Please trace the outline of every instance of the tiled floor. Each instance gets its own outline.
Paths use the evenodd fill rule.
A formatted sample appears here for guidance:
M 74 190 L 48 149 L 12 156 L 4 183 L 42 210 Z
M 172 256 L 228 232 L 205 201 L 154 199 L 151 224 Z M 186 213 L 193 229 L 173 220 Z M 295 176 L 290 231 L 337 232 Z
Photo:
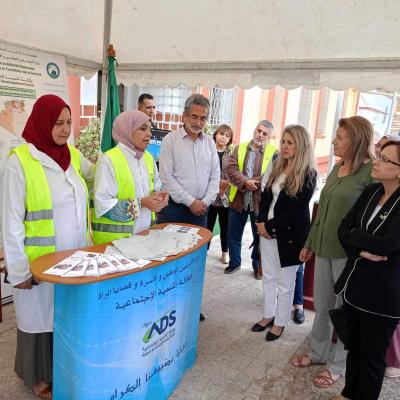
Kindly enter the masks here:
M 290 325 L 279 340 L 266 343 L 263 333 L 252 333 L 249 327 L 262 316 L 261 308 L 262 292 L 261 281 L 256 281 L 253 277 L 249 261 L 250 253 L 247 248 L 251 241 L 251 231 L 247 228 L 245 232 L 242 269 L 230 276 L 223 273 L 224 265 L 219 262 L 220 251 L 218 238 L 215 238 L 209 252 L 202 309 L 207 318 L 200 326 L 198 358 L 195 366 L 187 372 L 180 385 L 171 397 L 172 400 L 274 400 L 327 399 L 340 392 L 343 380 L 339 381 L 331 390 L 317 389 L 312 384 L 312 377 L 321 367 L 298 369 L 292 368 L 288 360 L 298 351 L 307 350 L 307 336 L 311 329 L 313 312 L 306 312 L 306 323 L 302 325 Z M 0 326 L 0 399 L 30 400 L 36 398 L 26 390 L 13 372 L 16 330 L 13 306 L 9 305 L 4 308 L 4 321 Z M 387 400 L 400 400 L 400 379 L 385 380 L 381 398 Z

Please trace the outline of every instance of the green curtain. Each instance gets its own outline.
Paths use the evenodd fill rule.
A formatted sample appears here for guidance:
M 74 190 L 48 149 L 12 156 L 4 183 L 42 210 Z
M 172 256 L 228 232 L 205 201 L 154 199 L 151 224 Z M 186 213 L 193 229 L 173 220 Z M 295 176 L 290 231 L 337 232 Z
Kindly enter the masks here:
M 116 80 L 115 71 L 116 60 L 115 57 L 109 56 L 108 59 L 108 83 L 107 104 L 105 117 L 103 130 L 101 144 L 101 149 L 103 153 L 110 149 L 114 147 L 116 144 L 112 137 L 112 126 L 115 119 L 120 113 L 119 100 L 119 96 L 118 85 Z

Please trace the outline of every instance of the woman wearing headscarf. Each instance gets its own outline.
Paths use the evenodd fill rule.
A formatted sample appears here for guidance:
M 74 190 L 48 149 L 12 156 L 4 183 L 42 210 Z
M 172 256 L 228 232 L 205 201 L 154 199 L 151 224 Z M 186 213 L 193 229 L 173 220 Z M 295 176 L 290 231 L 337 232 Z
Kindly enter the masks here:
M 2 178 L 0 201 L 1 225 L 5 257 L 9 279 L 13 287 L 13 296 L 17 321 L 17 347 L 15 365 L 15 372 L 38 397 L 45 399 L 51 399 L 53 327 L 53 284 L 35 281 L 30 272 L 29 263 L 44 254 L 88 245 L 88 191 L 85 178 L 90 181 L 93 177 L 93 166 L 73 147 L 66 144 L 71 132 L 71 115 L 69 106 L 60 98 L 54 95 L 45 95 L 38 99 L 34 105 L 22 135 L 27 143 L 13 149 L 6 163 Z
M 158 212 L 168 204 L 168 193 L 160 190 L 161 186 L 155 161 L 149 152 L 145 150 L 149 143 L 151 136 L 151 120 L 144 112 L 134 110 L 121 113 L 114 121 L 112 134 L 117 146 L 103 154 L 98 161 L 96 167 L 94 195 L 94 209 L 92 213 L 92 224 L 93 240 L 95 244 L 104 243 L 138 233 L 149 228 L 155 219 L 155 213 Z

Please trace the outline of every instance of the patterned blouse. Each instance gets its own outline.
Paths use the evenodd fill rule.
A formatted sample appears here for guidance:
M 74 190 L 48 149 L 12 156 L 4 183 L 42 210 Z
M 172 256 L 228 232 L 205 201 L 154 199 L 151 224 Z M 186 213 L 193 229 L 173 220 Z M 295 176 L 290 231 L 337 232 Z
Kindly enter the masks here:
M 226 170 L 227 170 L 229 159 L 232 152 L 232 146 L 227 146 L 227 147 L 222 156 L 222 160 L 220 164 L 220 179 L 223 180 L 229 180 L 227 176 Z M 218 193 L 215 202 L 214 200 L 213 206 L 228 207 L 229 207 L 229 203 L 228 201 L 230 189 L 230 187 L 229 186 L 225 193 L 225 198 L 226 199 L 222 200 Z

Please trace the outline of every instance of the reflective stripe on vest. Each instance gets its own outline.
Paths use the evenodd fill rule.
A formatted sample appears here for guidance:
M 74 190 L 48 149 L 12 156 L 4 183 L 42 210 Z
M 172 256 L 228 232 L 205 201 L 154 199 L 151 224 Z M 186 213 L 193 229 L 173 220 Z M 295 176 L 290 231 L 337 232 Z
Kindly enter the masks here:
M 264 150 L 264 154 L 261 169 L 261 176 L 265 173 L 268 165 L 271 160 L 277 149 L 276 147 L 270 144 L 266 144 Z M 244 162 L 248 146 L 249 146 L 250 142 L 246 142 L 238 145 L 238 168 L 241 173 L 243 173 L 244 167 Z M 232 185 L 230 190 L 229 199 L 230 202 L 233 202 L 234 199 L 238 190 L 237 186 Z
M 98 244 L 110 242 L 114 240 L 131 236 L 134 231 L 134 221 L 124 222 L 117 222 L 105 217 L 96 217 L 95 210 L 91 209 L 91 224 L 94 244 Z M 135 198 L 135 189 L 134 180 L 127 161 L 120 147 L 117 146 L 103 154 L 109 157 L 112 163 L 114 170 L 118 192 L 117 196 L 118 200 L 131 200 Z M 148 173 L 150 186 L 150 193 L 154 191 L 155 169 L 154 159 L 148 151 L 145 151 L 143 156 Z M 152 220 L 155 220 L 155 213 L 152 212 Z
M 35 221 L 43 219 L 53 219 L 53 211 L 51 210 L 43 210 L 39 211 L 34 211 L 26 212 L 25 220 L 28 221 Z
M 25 237 L 24 241 L 25 249 L 29 262 L 41 256 L 55 251 L 55 231 L 54 226 L 51 194 L 46 175 L 40 161 L 33 158 L 29 151 L 29 147 L 26 143 L 12 150 L 10 154 L 15 153 L 21 164 L 25 176 L 26 192 L 26 212 L 24 224 L 25 228 Z M 73 147 L 69 145 L 71 156 L 71 164 L 82 182 L 88 195 L 87 187 L 81 174 L 80 159 L 80 153 Z

